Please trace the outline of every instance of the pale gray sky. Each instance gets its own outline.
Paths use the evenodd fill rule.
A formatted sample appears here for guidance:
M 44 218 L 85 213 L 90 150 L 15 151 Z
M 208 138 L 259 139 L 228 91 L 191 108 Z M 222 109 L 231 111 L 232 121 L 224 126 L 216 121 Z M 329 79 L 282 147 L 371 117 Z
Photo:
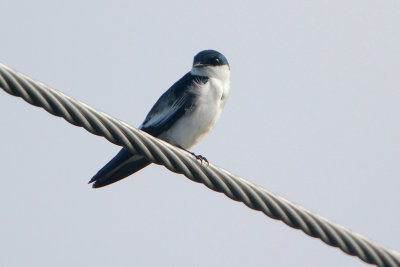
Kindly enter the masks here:
M 400 171 L 400 79 L 400 3 L 396 1 L 178 1 L 141 2 L 131 1 L 3 1 L 0 19 L 0 61 L 71 96 L 137 127 L 159 96 L 190 69 L 193 56 L 202 49 L 216 49 L 227 57 L 231 66 L 231 95 L 216 129 L 192 150 L 207 157 L 210 161 L 263 187 L 391 248 L 400 249 L 399 175 Z M 0 183 L 0 266 L 332 266 L 365 266 L 361 261 L 268 217 L 159 166 L 152 165 L 131 177 L 104 189 L 94 190 L 86 183 L 120 148 L 110 143 L 5 93 L 0 91 L 0 147 L 1 176 Z

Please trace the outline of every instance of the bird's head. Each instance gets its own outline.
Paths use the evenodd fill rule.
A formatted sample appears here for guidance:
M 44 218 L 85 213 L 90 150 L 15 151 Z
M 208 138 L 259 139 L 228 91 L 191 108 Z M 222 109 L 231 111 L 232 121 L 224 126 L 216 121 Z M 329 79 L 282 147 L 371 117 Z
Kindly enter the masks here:
M 194 75 L 206 76 L 211 78 L 215 78 L 224 79 L 229 78 L 230 68 L 229 64 L 225 56 L 219 52 L 214 50 L 204 50 L 195 55 L 191 72 Z

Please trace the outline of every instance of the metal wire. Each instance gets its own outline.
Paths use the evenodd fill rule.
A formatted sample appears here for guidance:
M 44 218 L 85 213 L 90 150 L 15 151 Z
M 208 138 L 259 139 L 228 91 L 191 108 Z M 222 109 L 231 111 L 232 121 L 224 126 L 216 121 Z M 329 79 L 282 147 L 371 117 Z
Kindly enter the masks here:
M 359 257 L 364 262 L 381 266 L 400 266 L 400 253 L 389 249 L 357 233 L 351 231 L 338 224 L 332 222 L 325 218 L 289 201 L 253 184 L 248 181 L 212 164 L 202 164 L 194 158 L 191 154 L 186 152 L 135 128 L 87 105 L 71 98 L 62 93 L 11 69 L 0 63 L 0 87 L 9 94 L 23 98 L 28 103 L 43 108 L 50 113 L 56 116 L 62 117 L 71 124 L 82 127 L 93 134 L 102 136 L 114 144 L 127 147 L 131 152 L 143 155 L 150 161 L 157 164 L 163 165 L 171 171 L 182 174 L 193 181 L 202 183 L 212 190 L 223 193 L 233 200 L 242 202 L 250 208 L 261 212 L 274 219 L 280 220 L 289 226 L 301 230 L 308 235 L 320 239 L 327 244 L 339 248 L 347 254 Z

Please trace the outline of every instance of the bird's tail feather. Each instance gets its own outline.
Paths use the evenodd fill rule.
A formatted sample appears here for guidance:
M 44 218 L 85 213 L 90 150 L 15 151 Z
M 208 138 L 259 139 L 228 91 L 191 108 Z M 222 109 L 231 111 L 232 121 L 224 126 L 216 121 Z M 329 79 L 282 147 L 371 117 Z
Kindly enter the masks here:
M 120 152 L 110 161 L 101 169 L 97 172 L 89 182 L 90 183 L 94 183 L 92 188 L 97 188 L 109 185 L 118 181 L 142 169 L 150 164 L 150 162 L 142 156 L 138 155 L 134 155 L 125 148 L 122 148 Z

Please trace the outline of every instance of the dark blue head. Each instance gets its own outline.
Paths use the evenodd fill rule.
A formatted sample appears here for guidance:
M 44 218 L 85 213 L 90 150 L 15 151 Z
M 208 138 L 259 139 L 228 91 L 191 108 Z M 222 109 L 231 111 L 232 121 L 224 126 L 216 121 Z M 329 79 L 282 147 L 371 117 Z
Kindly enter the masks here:
M 225 56 L 217 51 L 213 50 L 205 50 L 200 52 L 194 57 L 193 66 L 194 67 L 196 68 L 208 66 L 217 66 L 228 65 L 229 68 L 229 64 Z

